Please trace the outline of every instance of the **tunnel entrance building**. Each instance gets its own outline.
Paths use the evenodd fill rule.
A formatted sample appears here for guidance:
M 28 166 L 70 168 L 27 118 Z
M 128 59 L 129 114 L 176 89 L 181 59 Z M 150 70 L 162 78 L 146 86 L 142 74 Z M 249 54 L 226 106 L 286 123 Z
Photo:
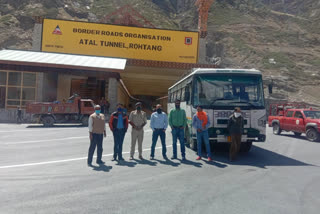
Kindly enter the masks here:
M 0 50 L 0 117 L 2 122 L 15 120 L 17 107 L 24 108 L 26 103 L 38 101 L 44 102 L 61 101 L 76 93 L 85 98 L 93 99 L 97 105 L 103 96 L 110 102 L 110 112 L 114 110 L 118 102 L 123 103 L 129 111 L 137 100 L 142 101 L 147 111 L 151 112 L 152 106 L 157 99 L 167 95 L 168 88 L 193 68 L 203 67 L 204 68 L 215 67 L 214 65 L 198 64 L 198 42 L 199 38 L 197 32 L 170 31 L 140 28 L 58 20 L 48 20 L 48 24 L 41 18 L 35 25 L 33 37 L 33 51 Z M 99 30 L 99 37 L 95 38 L 93 33 L 94 28 Z M 160 46 L 164 52 L 155 54 L 159 49 L 152 46 Z M 101 35 L 106 41 L 101 40 Z M 73 44 L 74 39 L 78 44 Z M 129 46 L 134 43 L 139 45 Z M 82 29 L 80 35 L 78 29 Z M 106 26 L 108 30 L 103 30 Z M 162 36 L 157 35 L 159 32 Z

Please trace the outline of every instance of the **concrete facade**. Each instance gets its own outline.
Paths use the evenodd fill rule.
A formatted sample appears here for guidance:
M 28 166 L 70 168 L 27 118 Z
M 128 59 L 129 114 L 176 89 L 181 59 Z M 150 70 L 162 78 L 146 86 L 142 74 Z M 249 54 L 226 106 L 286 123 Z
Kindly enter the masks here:
M 58 78 L 57 91 L 57 96 L 56 100 L 61 101 L 70 97 L 71 83 L 72 79 L 86 79 L 87 77 L 82 76 L 78 76 L 62 74 L 58 74 Z
M 115 78 L 109 78 L 108 93 L 108 99 L 110 104 L 110 108 L 109 110 L 110 112 L 114 112 L 116 110 L 116 106 L 118 102 L 118 91 L 119 83 L 117 79 Z
M 36 23 L 34 27 L 32 41 L 32 50 L 35 51 L 41 51 L 41 45 L 42 33 L 42 29 L 43 25 L 38 23 Z
M 56 75 L 44 73 L 39 73 L 37 95 L 37 101 L 48 101 L 54 97 L 55 97 L 55 100 L 60 100 L 68 98 L 70 95 L 71 83 L 71 79 L 82 79 L 87 77 L 79 76 L 75 76 L 60 74 L 56 74 Z M 122 97 L 124 96 L 119 97 L 120 93 L 118 93 L 120 87 L 117 78 L 111 78 L 108 80 L 108 87 L 106 90 L 107 93 L 106 96 L 110 103 L 110 111 L 114 111 L 116 108 L 116 104 L 122 100 L 128 100 Z M 43 24 L 36 23 L 34 27 L 33 36 L 32 51 L 41 51 L 41 46 L 42 32 Z
M 32 38 L 32 50 L 35 51 L 41 51 L 41 46 L 42 28 L 42 24 L 40 24 L 36 23 L 34 27 Z M 37 76 L 37 86 L 36 101 L 38 102 L 42 101 L 43 97 L 43 87 L 44 73 L 38 73 Z
M 199 54 L 198 63 L 203 64 L 207 64 L 206 57 L 206 38 L 199 38 Z

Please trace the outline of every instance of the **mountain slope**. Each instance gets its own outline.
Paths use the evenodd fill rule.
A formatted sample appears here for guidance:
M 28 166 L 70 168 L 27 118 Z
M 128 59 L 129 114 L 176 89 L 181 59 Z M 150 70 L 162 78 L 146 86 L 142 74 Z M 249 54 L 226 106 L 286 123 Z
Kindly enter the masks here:
M 320 2 L 315 0 L 216 0 L 210 11 L 208 24 L 207 51 L 208 60 L 214 61 L 221 58 L 221 67 L 235 67 L 256 68 L 261 70 L 267 79 L 273 79 L 275 86 L 274 98 L 284 99 L 288 98 L 298 101 L 304 101 L 320 105 L 320 94 L 316 93 L 320 88 L 320 73 L 319 69 L 320 63 Z M 0 47 L 6 48 L 29 49 L 31 45 L 31 39 L 34 22 L 32 16 L 44 16 L 48 18 L 70 19 L 96 22 L 100 22 L 104 16 L 118 9 L 124 5 L 129 4 L 150 21 L 158 28 L 190 30 L 197 30 L 197 10 L 194 4 L 195 0 L 80 0 L 76 1 L 66 0 L 0 0 Z

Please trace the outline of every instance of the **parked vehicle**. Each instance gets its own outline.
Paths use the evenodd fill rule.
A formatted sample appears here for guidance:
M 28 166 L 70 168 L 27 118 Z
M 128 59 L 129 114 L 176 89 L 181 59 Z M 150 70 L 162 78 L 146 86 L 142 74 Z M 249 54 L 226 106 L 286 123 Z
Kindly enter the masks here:
M 305 133 L 308 140 L 313 142 L 314 141 L 320 141 L 320 111 L 309 108 L 308 109 L 306 105 L 298 103 L 287 103 L 283 104 L 275 104 L 270 106 L 270 115 L 268 119 L 268 125 L 273 128 L 273 134 L 278 135 L 284 131 L 289 132 L 293 132 L 295 136 L 301 136 L 301 134 Z
M 192 126 L 192 119 L 194 114 L 196 114 L 196 105 L 202 105 L 204 110 L 209 116 L 211 127 L 209 127 L 209 139 L 211 144 L 220 143 L 231 143 L 231 138 L 227 129 L 228 119 L 233 112 L 235 107 L 240 107 L 244 120 L 244 132 L 242 139 L 241 151 L 248 152 L 251 148 L 253 142 L 265 142 L 266 138 L 266 114 L 262 75 L 260 71 L 252 69 L 195 69 L 192 73 L 185 77 L 169 88 L 168 97 L 168 113 L 175 107 L 174 100 L 181 99 L 181 108 L 185 109 L 188 122 L 188 126 L 186 130 L 186 140 L 192 149 L 196 149 L 196 130 Z
M 88 121 L 89 117 L 94 111 L 94 104 L 92 100 L 88 99 L 81 99 L 81 97 L 77 95 L 74 95 L 64 102 L 40 102 L 28 103 L 26 106 L 26 112 L 33 114 L 33 121 L 38 123 L 42 123 L 44 126 L 49 127 L 54 125 L 54 123 L 82 123 L 83 126 L 88 126 Z

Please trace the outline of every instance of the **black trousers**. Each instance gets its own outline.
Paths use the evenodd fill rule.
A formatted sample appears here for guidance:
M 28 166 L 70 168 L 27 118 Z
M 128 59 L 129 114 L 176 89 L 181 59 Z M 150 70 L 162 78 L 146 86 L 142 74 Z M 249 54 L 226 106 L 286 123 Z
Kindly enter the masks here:
M 119 160 L 122 159 L 122 150 L 124 138 L 125 137 L 126 131 L 125 129 L 116 129 L 113 131 L 114 141 L 114 152 L 113 156 L 115 160 L 118 157 Z
M 97 146 L 97 162 L 98 162 L 102 161 L 103 143 L 103 134 L 95 134 L 93 133 L 92 135 L 93 137 L 90 143 L 90 145 L 88 153 L 88 158 L 87 163 L 90 164 L 92 163 L 92 160 L 95 149 Z

